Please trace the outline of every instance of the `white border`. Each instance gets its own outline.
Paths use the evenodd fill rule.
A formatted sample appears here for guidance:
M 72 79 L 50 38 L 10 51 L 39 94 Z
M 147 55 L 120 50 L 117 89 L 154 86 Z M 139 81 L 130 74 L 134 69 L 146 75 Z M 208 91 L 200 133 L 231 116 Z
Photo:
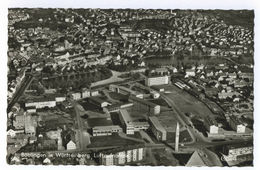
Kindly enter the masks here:
M 26 7 L 35 8 L 39 7 L 44 8 L 113 8 L 132 8 L 169 9 L 253 9 L 255 12 L 255 50 L 254 59 L 255 65 L 254 69 L 255 73 L 255 80 L 254 85 L 255 89 L 254 93 L 255 93 L 254 105 L 255 109 L 254 114 L 255 118 L 254 131 L 254 167 L 244 169 L 258 169 L 260 166 L 260 149 L 259 145 L 260 139 L 259 127 L 260 119 L 260 77 L 259 78 L 260 70 L 260 32 L 260 11 L 259 0 L 186 0 L 115 0 L 40 0 L 0 0 L 0 25 L 1 23 L 0 32 L 0 54 L 1 58 L 0 65 L 0 78 L 1 82 L 0 95 L 1 93 L 0 104 L 1 113 L 0 120 L 0 162 L 0 169 L 36 169 L 50 168 L 53 169 L 68 169 L 74 168 L 81 169 L 85 168 L 92 169 L 118 169 L 122 167 L 106 167 L 100 166 L 96 167 L 92 166 L 76 166 L 78 167 L 70 166 L 10 166 L 6 164 L 6 111 L 7 103 L 6 99 L 7 93 L 7 31 L 7 8 L 18 7 Z M 149 168 L 158 169 L 182 169 L 186 167 L 150 167 L 123 167 L 126 169 L 139 168 L 151 169 Z M 239 168 L 233 167 L 231 169 L 237 169 Z M 218 168 L 214 167 L 214 169 L 220 169 L 220 167 Z M 208 169 L 206 166 L 202 168 Z M 191 169 L 197 169 L 196 167 Z

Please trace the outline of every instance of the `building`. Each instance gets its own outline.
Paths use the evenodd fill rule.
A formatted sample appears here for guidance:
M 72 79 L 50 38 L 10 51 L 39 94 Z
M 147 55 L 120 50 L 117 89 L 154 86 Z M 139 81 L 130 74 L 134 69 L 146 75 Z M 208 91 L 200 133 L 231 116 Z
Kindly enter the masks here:
M 119 117 L 124 129 L 125 133 L 128 134 L 134 134 L 134 132 L 141 130 L 145 130 L 149 128 L 149 124 L 146 122 L 139 122 L 133 121 L 126 109 L 120 109 L 119 112 Z
M 91 90 L 90 94 L 92 95 L 90 96 L 98 96 L 99 95 L 99 91 L 97 90 Z
M 62 94 L 55 94 L 55 100 L 57 103 L 62 102 L 66 100 L 66 95 Z
M 13 121 L 13 125 L 15 128 L 16 129 L 23 129 L 24 128 L 25 114 L 24 116 L 25 113 L 18 112 L 20 113 L 16 115 Z
M 206 118 L 205 116 L 204 123 L 204 124 L 206 128 L 210 134 L 217 134 L 219 129 L 218 126 L 217 121 L 216 123 L 215 119 L 212 118 L 208 116 Z
M 156 99 L 160 97 L 160 94 L 158 92 L 154 91 L 152 91 L 151 94 L 154 99 Z
M 107 107 L 107 106 L 111 105 L 111 104 L 102 99 L 98 97 L 90 97 L 89 100 L 89 102 L 101 108 Z
M 30 108 L 30 106 L 26 108 L 26 111 L 29 113 L 36 113 L 36 111 L 37 111 L 35 106 L 31 106 Z
M 92 135 L 95 136 L 108 136 L 113 134 L 111 133 L 116 133 L 121 132 L 123 131 L 121 127 L 117 125 L 110 125 L 108 126 L 96 126 L 92 128 Z
M 99 154 L 100 162 L 101 165 L 124 165 L 129 163 L 141 161 L 144 159 L 145 155 L 145 151 L 144 147 L 140 145 L 141 146 L 126 146 L 123 148 L 117 148 L 110 150 L 104 151 Z
M 44 164 L 48 165 L 52 163 L 50 159 L 49 158 L 45 158 L 43 161 L 43 165 Z
M 251 143 L 241 143 L 237 144 L 227 145 L 223 148 L 223 154 L 227 155 L 228 156 L 236 156 L 244 154 L 252 154 L 253 152 L 253 144 Z
M 227 163 L 230 166 L 236 165 L 243 162 L 249 161 L 253 161 L 253 144 L 251 143 L 238 143 L 240 144 L 236 144 L 228 145 L 224 146 L 222 156 L 223 158 Z
M 132 95 L 139 98 L 143 98 L 143 94 L 132 90 L 128 88 L 125 87 L 112 84 L 110 85 L 109 86 L 109 90 L 114 91 L 112 92 L 120 93 L 126 95 Z
M 238 118 L 233 115 L 231 115 L 230 118 L 229 123 L 231 128 L 237 132 L 238 133 L 245 133 L 246 127 Z
M 194 77 L 196 75 L 195 70 L 196 69 L 188 69 L 187 68 L 185 77 Z
M 51 97 L 44 97 L 40 98 L 37 98 L 28 100 L 25 102 L 25 106 L 26 108 L 29 107 L 35 107 L 36 109 L 48 107 L 49 108 L 55 107 L 56 106 L 56 102 L 55 98 Z
M 75 92 L 71 94 L 73 100 L 80 100 L 81 98 L 81 92 Z
M 158 76 L 154 77 L 146 77 L 145 80 L 145 85 L 148 86 L 160 85 L 164 85 L 169 84 L 169 77 L 167 76 Z
M 24 129 L 9 129 L 7 132 L 7 136 L 11 136 L 9 137 L 13 138 L 18 134 L 23 134 L 24 133 Z
M 66 146 L 67 150 L 73 150 L 77 149 L 75 142 L 74 143 L 71 139 L 67 144 Z
M 117 112 L 121 109 L 128 108 L 133 106 L 133 103 L 129 102 L 125 103 L 121 104 L 121 103 L 110 105 L 104 108 L 103 111 L 106 112 L 106 111 L 110 113 L 111 112 Z
M 144 100 L 134 96 L 130 96 L 129 99 L 129 101 L 134 103 L 136 107 L 137 108 L 143 111 L 144 110 L 151 114 L 153 114 L 158 115 L 160 112 L 160 105 L 155 104 L 149 101 Z
M 25 132 L 26 134 L 31 136 L 35 136 L 36 135 L 36 131 L 37 123 L 36 118 L 30 114 L 26 114 L 25 117 L 24 122 L 25 126 L 24 124 Z
M 82 89 L 82 98 L 85 98 L 90 97 L 91 93 L 90 95 L 90 90 L 88 89 Z
M 157 117 L 153 116 L 151 117 L 149 117 L 149 121 L 152 132 L 155 136 L 158 141 L 166 141 L 167 134 L 166 129 L 162 126 Z
M 194 151 L 192 155 L 185 166 L 189 167 L 196 166 L 196 167 L 207 166 L 206 162 L 203 160 L 203 156 L 197 151 Z

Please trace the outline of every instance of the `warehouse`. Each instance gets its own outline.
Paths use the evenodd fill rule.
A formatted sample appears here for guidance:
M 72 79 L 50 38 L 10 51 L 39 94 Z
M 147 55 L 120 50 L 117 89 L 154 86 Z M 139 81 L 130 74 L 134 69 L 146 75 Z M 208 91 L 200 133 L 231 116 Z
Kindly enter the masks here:
M 122 132 L 122 128 L 120 126 L 116 125 L 110 125 L 108 126 L 96 126 L 92 128 L 92 135 L 95 136 L 108 136 L 113 134 L 111 133 L 115 133 Z
M 110 105 L 111 105 L 111 104 L 102 99 L 98 97 L 90 97 L 89 100 L 89 102 L 101 108 L 106 107 Z

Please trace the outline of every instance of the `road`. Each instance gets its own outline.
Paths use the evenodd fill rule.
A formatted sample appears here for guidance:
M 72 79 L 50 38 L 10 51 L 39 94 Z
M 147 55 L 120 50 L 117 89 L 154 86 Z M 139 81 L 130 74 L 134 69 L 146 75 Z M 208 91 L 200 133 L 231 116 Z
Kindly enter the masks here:
M 125 79 L 118 77 L 123 74 L 125 73 L 123 72 L 121 72 L 113 71 L 111 69 L 112 75 L 110 78 L 103 80 L 97 82 L 91 83 L 91 87 L 94 87 L 102 85 L 109 84 L 111 83 L 124 81 Z
M 77 131 L 78 143 L 79 146 L 78 147 L 79 150 L 84 150 L 89 143 L 90 145 L 90 136 L 86 130 L 84 128 L 84 122 L 83 124 L 82 120 L 80 112 L 81 114 L 81 109 L 80 105 L 75 101 L 71 100 L 69 101 L 71 102 L 73 107 L 74 107 L 76 115 L 76 119 L 78 127 Z
M 19 99 L 23 94 L 24 92 L 29 86 L 33 80 L 33 76 L 29 75 L 26 75 L 25 80 L 21 82 L 21 85 L 20 86 L 15 93 L 13 97 L 8 104 L 7 111 L 8 114 L 11 110 L 13 106 Z

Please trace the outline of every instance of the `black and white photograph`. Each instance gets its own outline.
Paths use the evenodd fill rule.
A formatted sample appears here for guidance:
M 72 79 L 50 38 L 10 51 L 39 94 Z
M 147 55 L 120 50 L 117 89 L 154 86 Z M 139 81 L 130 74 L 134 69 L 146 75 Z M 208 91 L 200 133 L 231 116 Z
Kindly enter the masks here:
M 253 167 L 256 162 L 255 157 L 254 125 L 258 123 L 254 120 L 256 102 L 254 92 L 259 86 L 253 86 L 256 80 L 255 71 L 255 46 L 255 23 L 256 11 L 252 9 L 231 9 L 212 8 L 180 9 L 170 5 L 166 8 L 126 7 L 122 8 L 82 7 L 8 7 L 6 16 L 7 20 L 7 49 L 4 56 L 3 65 L 7 65 L 7 70 L 2 73 L 7 79 L 3 90 L 7 96 L 3 95 L 6 105 L 2 114 L 6 121 L 2 122 L 6 137 L 2 144 L 6 147 L 5 161 L 8 166 L 23 165 L 67 165 L 99 166 L 115 166 L 190 167 Z

